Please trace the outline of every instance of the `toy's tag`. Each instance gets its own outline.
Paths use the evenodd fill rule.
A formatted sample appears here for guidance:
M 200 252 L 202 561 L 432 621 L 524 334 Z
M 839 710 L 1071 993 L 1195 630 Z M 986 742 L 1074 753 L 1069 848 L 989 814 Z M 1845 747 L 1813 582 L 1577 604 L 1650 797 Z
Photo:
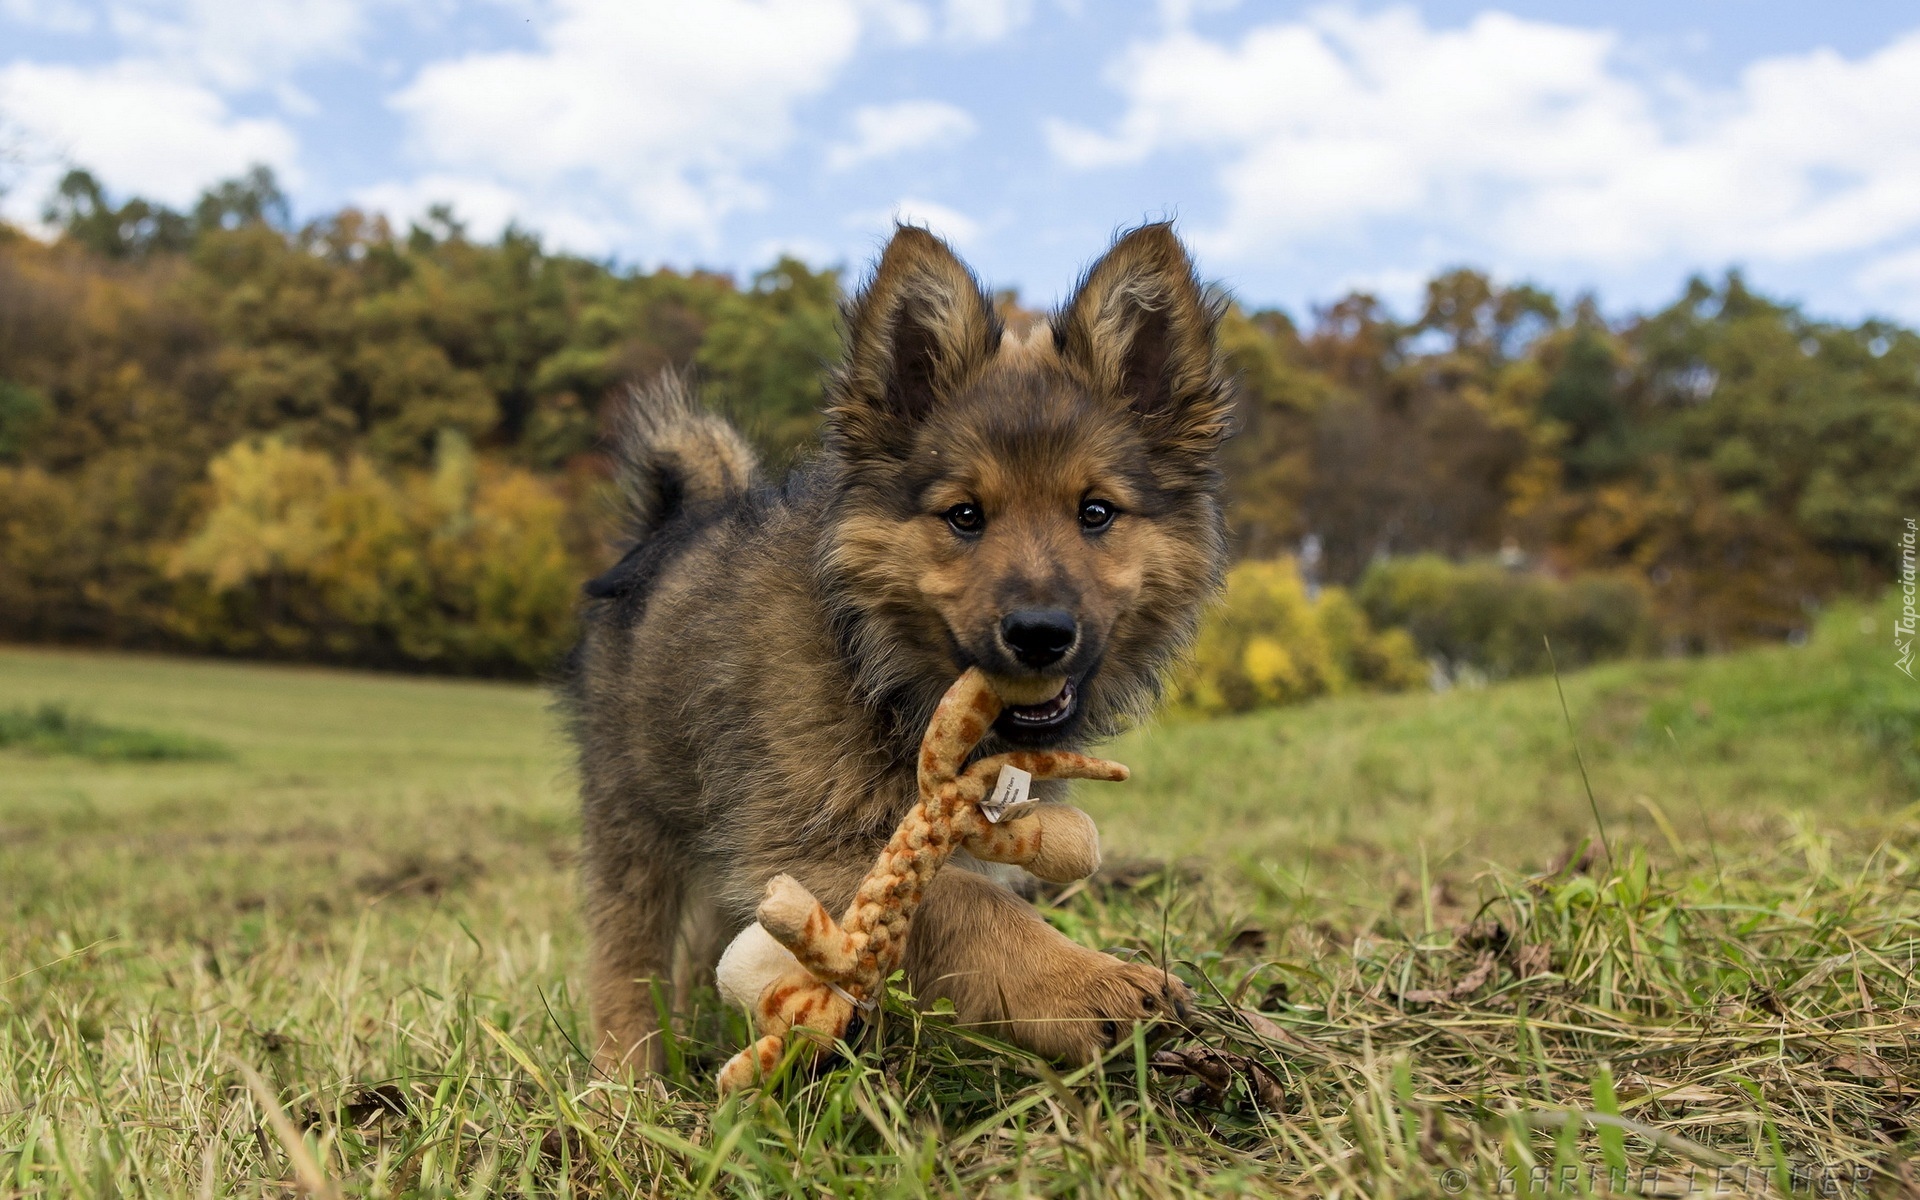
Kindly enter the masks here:
M 982 812 L 989 822 L 996 824 L 1008 818 L 1020 816 L 1037 801 L 1030 799 L 1032 774 L 1008 764 L 1001 767 L 996 783 L 988 798 L 981 803 Z

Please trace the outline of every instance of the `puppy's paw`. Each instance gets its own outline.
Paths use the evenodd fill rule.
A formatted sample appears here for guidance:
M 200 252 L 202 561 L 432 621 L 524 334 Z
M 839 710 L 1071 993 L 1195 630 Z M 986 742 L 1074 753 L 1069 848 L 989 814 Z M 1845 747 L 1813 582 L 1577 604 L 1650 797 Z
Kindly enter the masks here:
M 1012 1040 L 1046 1057 L 1074 1063 L 1089 1062 L 1129 1038 L 1136 1023 L 1148 1025 L 1148 1038 L 1165 1037 L 1185 1023 L 1191 1013 L 1193 996 L 1188 986 L 1158 968 L 1075 947 L 1081 952 L 1032 981 L 1035 986 L 1025 989 L 1026 1005 L 1008 998 L 1020 1011 L 1013 1012 Z

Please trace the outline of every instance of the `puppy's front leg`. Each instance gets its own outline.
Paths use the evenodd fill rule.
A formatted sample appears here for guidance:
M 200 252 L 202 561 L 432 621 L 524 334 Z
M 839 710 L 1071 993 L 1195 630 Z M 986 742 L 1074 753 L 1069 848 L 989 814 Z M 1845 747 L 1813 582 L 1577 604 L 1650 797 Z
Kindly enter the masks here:
M 1191 994 L 1186 986 L 1156 967 L 1126 962 L 1078 945 L 1048 925 L 1031 906 L 995 882 L 967 870 L 950 867 L 936 876 L 908 938 L 907 975 L 914 993 L 923 1004 L 942 998 L 951 1000 L 960 1019 L 1049 1058 L 1078 1062 L 1090 1061 L 1126 1035 L 1135 1021 L 1183 1020 Z

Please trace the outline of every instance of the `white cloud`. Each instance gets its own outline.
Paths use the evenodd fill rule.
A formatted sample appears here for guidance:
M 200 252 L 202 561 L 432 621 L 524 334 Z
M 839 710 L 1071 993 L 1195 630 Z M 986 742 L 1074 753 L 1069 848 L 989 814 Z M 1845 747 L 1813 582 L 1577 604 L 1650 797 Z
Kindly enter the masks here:
M 543 225 L 551 212 L 584 213 L 589 203 L 602 206 L 609 219 L 711 242 L 723 217 L 764 199 L 747 168 L 780 152 L 793 136 L 793 106 L 826 88 L 852 55 L 862 29 L 855 0 L 558 0 L 558 18 L 542 32 L 540 50 L 476 54 L 427 66 L 392 102 L 410 123 L 412 152 L 428 166 L 513 187 L 541 203 Z
M 862 7 L 867 15 L 902 43 L 921 44 L 938 32 L 947 42 L 968 46 L 979 46 L 1001 40 L 1030 21 L 1033 14 L 1034 0 L 940 0 L 935 8 L 914 0 L 862 0 Z
M 253 163 L 267 163 L 286 181 L 297 182 L 294 136 L 276 120 L 236 116 L 218 95 L 203 86 L 167 76 L 150 65 L 124 62 L 89 68 L 21 62 L 0 68 L 0 108 L 22 134 L 33 164 L 13 196 L 20 203 L 39 203 L 66 162 L 90 168 L 112 191 L 135 192 L 176 206 L 190 204 L 210 181 L 239 174 Z
M 351 57 L 367 33 L 369 0 L 185 0 L 180 4 L 157 0 L 121 0 L 108 9 L 111 26 L 134 57 L 170 63 L 177 73 L 194 75 L 225 91 L 285 87 L 287 74 L 306 64 Z
M 1418 311 L 1432 272 L 1422 267 L 1384 267 L 1376 269 L 1349 273 L 1329 282 L 1328 295 L 1339 296 L 1357 292 L 1369 295 L 1383 303 L 1388 310 L 1402 313 Z
M 915 100 L 880 106 L 864 106 L 853 113 L 854 136 L 851 141 L 834 147 L 828 153 L 828 167 L 837 170 L 912 150 L 952 145 L 968 138 L 976 131 L 976 123 L 966 111 L 954 105 L 939 101 Z
M 82 34 L 90 31 L 94 25 L 94 15 L 87 6 L 77 0 L 0 0 L 0 15 L 21 26 L 63 34 Z
M 430 207 L 447 204 L 472 238 L 495 239 L 510 223 L 539 236 L 545 243 L 587 253 L 604 253 L 621 244 L 626 227 L 618 215 L 584 201 L 561 207 L 548 206 L 522 188 L 503 185 L 488 179 L 449 173 L 431 173 L 404 181 L 391 181 L 356 189 L 350 200 L 364 211 L 384 214 L 399 228 L 424 220 Z
M 1239 7 L 1239 0 L 1157 0 L 1155 6 L 1163 22 L 1170 25 L 1181 25 L 1187 23 L 1197 14 L 1227 11 Z
M 510 223 L 528 224 L 526 199 L 517 192 L 489 181 L 442 174 L 433 174 L 402 182 L 387 182 L 354 190 L 351 196 L 352 204 L 366 212 L 383 214 L 400 227 L 423 220 L 430 208 L 445 203 L 474 237 L 493 238 Z
M 530 49 L 459 53 L 428 62 L 388 98 L 404 124 L 410 169 L 354 193 L 355 202 L 407 221 L 438 200 L 450 201 L 480 232 L 516 218 L 570 248 L 586 251 L 713 251 L 728 215 L 766 204 L 765 170 L 799 138 L 800 107 L 838 83 L 865 36 L 906 45 L 934 39 L 977 44 L 1004 38 L 1031 18 L 1030 0 L 537 0 L 527 7 L 535 43 Z M 288 172 L 297 149 L 291 125 L 321 111 L 298 72 L 316 63 L 345 61 L 372 70 L 363 55 L 379 11 L 402 12 L 391 0 L 0 0 L 0 15 L 43 27 L 90 25 L 119 58 L 110 65 L 79 67 L 18 62 L 5 69 L 16 92 L 7 116 L 41 153 L 43 171 L 19 182 L 12 199 L 45 192 L 58 156 L 95 167 L 113 189 L 187 202 L 209 181 L 257 158 Z M 952 105 L 923 100 L 857 110 L 846 142 L 830 153 L 842 166 L 962 140 L 974 132 L 972 117 Z M 231 107 L 241 96 L 270 105 L 278 119 L 236 115 Z
M 1208 39 L 1177 23 L 1156 39 L 1135 45 L 1109 72 L 1128 106 L 1107 132 L 1053 121 L 1047 130 L 1056 157 L 1082 169 L 1136 163 L 1173 150 L 1212 156 L 1225 202 L 1222 219 L 1195 237 L 1215 252 L 1259 258 L 1390 227 L 1451 253 L 1523 264 L 1626 265 L 1735 258 L 1789 262 L 1866 249 L 1920 229 L 1920 33 L 1906 35 L 1865 58 L 1848 60 L 1826 49 L 1754 62 L 1729 89 L 1714 91 L 1636 75 L 1624 66 L 1615 34 L 1485 12 L 1460 29 L 1432 29 L 1410 8 L 1366 15 L 1335 8 L 1256 28 L 1235 42 Z
M 945 0 L 943 17 L 944 31 L 949 39 L 960 42 L 982 44 L 1002 39 L 1031 19 L 1033 8 L 1032 0 Z
M 844 246 L 810 237 L 785 236 L 763 239 L 756 243 L 741 261 L 753 264 L 767 264 L 776 262 L 780 257 L 791 257 L 808 264 L 818 266 L 844 261 Z
M 955 209 L 935 202 L 912 198 L 903 198 L 895 207 L 894 217 L 899 223 L 922 226 L 939 236 L 957 245 L 963 246 L 976 241 L 983 231 L 982 223 Z
M 67 166 L 88 167 L 116 194 L 135 193 L 174 205 L 189 205 L 208 184 L 261 162 L 274 167 L 283 184 L 298 184 L 296 135 L 286 123 L 270 117 L 238 115 L 228 98 L 251 91 L 273 98 L 284 115 L 312 116 L 319 108 L 292 80 L 303 65 L 354 57 L 368 30 L 368 9 L 383 0 L 112 0 L 97 4 L 66 0 L 0 0 L 0 14 L 18 23 L 64 33 L 92 33 L 120 56 L 88 65 L 17 60 L 0 68 L 0 105 L 27 165 L 12 182 L 8 212 L 32 225 L 35 208 Z
M 853 213 L 847 220 L 848 227 L 882 235 L 890 234 L 896 224 L 919 225 L 960 248 L 976 242 L 985 230 L 981 222 L 951 207 L 932 201 L 910 197 L 899 200 L 890 210 Z
M 569 245 L 592 252 L 668 244 L 714 250 L 728 216 L 767 203 L 761 171 L 794 143 L 799 106 L 835 85 L 869 33 L 911 44 L 939 34 L 951 41 L 980 43 L 1004 38 L 1031 18 L 1032 0 L 727 0 L 555 0 L 535 50 L 479 53 L 426 66 L 391 102 L 408 122 L 410 151 L 422 170 L 446 178 L 487 181 L 522 198 L 544 229 L 598 229 L 599 240 Z M 922 100 L 857 110 L 850 140 L 829 150 L 829 163 L 837 169 L 923 147 L 953 144 L 974 133 L 974 119 L 954 105 Z
M 1887 311 L 1912 313 L 1920 310 L 1920 245 L 1910 245 L 1882 255 L 1877 255 L 1855 275 L 1853 282 L 1860 292 Z

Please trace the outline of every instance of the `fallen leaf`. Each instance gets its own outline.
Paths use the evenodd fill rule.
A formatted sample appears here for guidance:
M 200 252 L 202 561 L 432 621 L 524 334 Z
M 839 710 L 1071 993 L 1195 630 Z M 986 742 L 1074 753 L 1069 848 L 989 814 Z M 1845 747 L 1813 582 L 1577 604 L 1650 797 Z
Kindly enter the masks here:
M 1152 1053 L 1148 1060 L 1149 1066 L 1154 1069 L 1182 1074 L 1186 1074 L 1188 1070 L 1184 1055 L 1175 1050 L 1160 1050 Z
M 1258 927 L 1248 926 L 1237 930 L 1229 940 L 1228 950 L 1233 953 L 1249 954 L 1264 951 L 1269 943 L 1269 936 L 1266 930 Z
M 1181 1094 L 1181 1102 L 1189 1105 L 1205 1103 L 1217 1106 L 1223 1101 L 1236 1074 L 1246 1079 L 1255 1102 L 1267 1111 L 1282 1115 L 1286 1110 L 1286 1099 L 1278 1077 L 1273 1071 L 1247 1056 L 1200 1046 L 1158 1051 L 1148 1059 L 1151 1068 L 1165 1072 L 1190 1075 L 1200 1081 L 1200 1086 Z
M 1787 997 L 1796 996 L 1822 982 L 1840 968 L 1849 964 L 1855 957 L 1854 952 L 1848 952 L 1822 959 L 1783 992 Z
M 1877 1080 L 1896 1087 L 1900 1081 L 1898 1074 L 1891 1065 L 1877 1056 L 1869 1053 L 1856 1053 L 1837 1056 L 1828 1063 L 1830 1069 L 1862 1078 Z
M 1455 937 L 1464 948 L 1477 950 L 1486 949 L 1502 951 L 1510 940 L 1509 932 L 1499 920 L 1480 920 L 1456 928 Z
M 1701 1104 L 1723 1103 L 1728 1099 L 1725 1094 L 1699 1085 L 1666 1086 L 1648 1079 L 1632 1087 L 1622 1089 L 1622 1097 L 1639 1100 L 1653 1100 L 1660 1103 Z
M 1276 1115 L 1284 1115 L 1287 1110 L 1285 1095 L 1277 1076 L 1262 1064 L 1250 1059 L 1244 1061 L 1250 1069 L 1249 1074 L 1255 1096 L 1261 1107 Z
M 1318 1043 L 1286 1027 L 1257 1011 L 1249 1009 L 1238 1009 L 1238 1013 L 1250 1029 L 1259 1036 L 1270 1041 L 1292 1045 L 1303 1050 L 1316 1053 L 1325 1053 Z
M 1524 979 L 1547 973 L 1550 969 L 1550 948 L 1544 943 L 1535 943 L 1520 947 L 1514 956 L 1515 973 L 1520 978 Z
M 583 1142 L 576 1130 L 569 1128 L 564 1129 L 556 1127 L 548 1130 L 542 1137 L 539 1148 L 540 1158 L 557 1163 L 562 1160 L 564 1154 L 568 1160 L 578 1164 L 583 1158 Z
M 351 1125 L 362 1126 L 386 1115 L 404 1115 L 410 1108 L 408 1095 L 398 1085 L 389 1083 L 360 1091 L 343 1103 L 341 1112 Z
M 1453 997 L 1462 998 L 1476 992 L 1490 980 L 1496 968 L 1496 954 L 1490 949 L 1480 951 L 1475 966 L 1455 984 L 1451 990 Z
M 1183 1051 L 1189 1071 L 1204 1082 L 1217 1093 L 1224 1093 L 1232 1082 L 1234 1064 L 1227 1054 L 1204 1047 L 1194 1047 Z
M 1492 950 L 1482 950 L 1476 960 L 1475 966 L 1458 980 L 1449 986 L 1437 988 L 1413 989 L 1401 994 L 1402 1002 L 1423 1003 L 1435 1003 L 1464 998 L 1479 990 L 1492 977 L 1496 964 L 1496 956 Z

